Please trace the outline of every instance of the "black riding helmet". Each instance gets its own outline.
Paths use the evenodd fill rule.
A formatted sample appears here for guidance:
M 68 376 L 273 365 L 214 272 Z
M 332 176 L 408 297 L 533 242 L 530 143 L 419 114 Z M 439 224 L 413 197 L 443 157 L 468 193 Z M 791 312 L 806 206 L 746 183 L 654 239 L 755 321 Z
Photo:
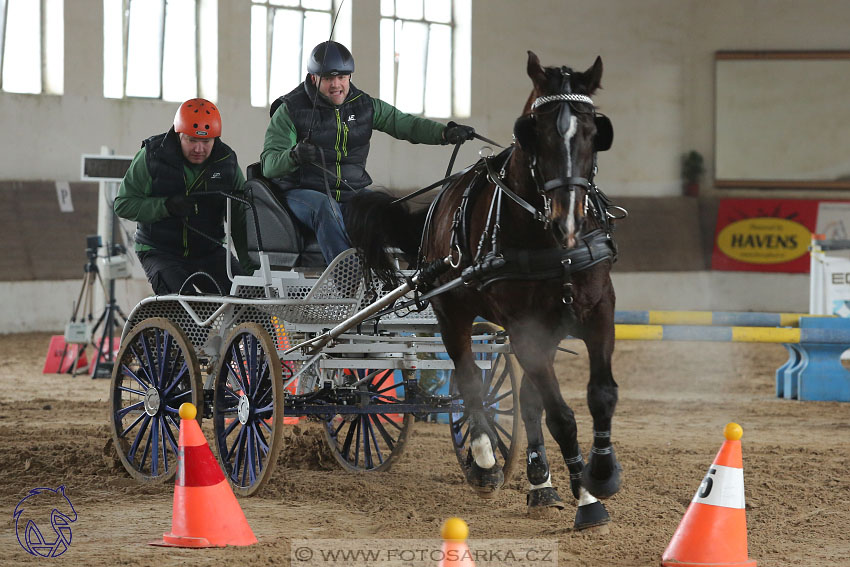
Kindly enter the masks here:
M 318 44 L 311 53 L 307 68 L 308 73 L 316 75 L 348 75 L 353 73 L 355 69 L 353 56 L 345 46 L 335 41 L 329 41 Z

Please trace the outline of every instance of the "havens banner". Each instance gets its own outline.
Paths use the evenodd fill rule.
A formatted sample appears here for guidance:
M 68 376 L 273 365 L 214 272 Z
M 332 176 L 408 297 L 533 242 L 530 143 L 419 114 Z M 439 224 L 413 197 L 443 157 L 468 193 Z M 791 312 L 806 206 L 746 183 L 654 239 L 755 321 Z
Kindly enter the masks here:
M 810 265 L 808 249 L 811 243 L 811 235 L 815 230 L 818 213 L 818 200 L 737 199 L 720 200 L 711 269 L 745 271 L 807 273 Z

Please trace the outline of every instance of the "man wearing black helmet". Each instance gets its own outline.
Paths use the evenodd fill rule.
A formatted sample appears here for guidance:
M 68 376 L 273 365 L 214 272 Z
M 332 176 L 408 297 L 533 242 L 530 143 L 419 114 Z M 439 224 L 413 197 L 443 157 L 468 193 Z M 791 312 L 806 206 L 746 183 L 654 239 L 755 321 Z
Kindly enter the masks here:
M 325 260 L 329 262 L 351 245 L 342 222 L 342 209 L 352 193 L 370 186 L 372 180 L 365 168 L 372 131 L 379 130 L 401 140 L 434 145 L 460 142 L 470 139 L 474 133 L 473 128 L 451 122 L 447 125 L 401 112 L 391 105 L 360 91 L 350 80 L 355 61 L 348 49 L 338 42 L 322 42 L 312 50 L 306 80 L 292 91 L 273 102 L 270 110 L 271 120 L 266 132 L 261 161 L 264 176 L 273 180 L 283 191 L 283 197 L 289 209 L 303 226 L 315 232 Z

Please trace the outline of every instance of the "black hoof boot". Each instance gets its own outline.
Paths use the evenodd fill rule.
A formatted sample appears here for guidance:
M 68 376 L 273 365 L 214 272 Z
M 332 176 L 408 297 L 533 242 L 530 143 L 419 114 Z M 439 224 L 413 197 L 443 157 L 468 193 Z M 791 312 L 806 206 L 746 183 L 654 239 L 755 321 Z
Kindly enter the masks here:
M 574 530 L 581 530 L 610 523 L 610 517 L 602 502 L 598 501 L 589 504 L 578 506 L 574 526 Z
M 608 447 L 609 452 L 600 454 L 592 450 L 588 458 L 587 463 L 582 472 L 581 482 L 583 487 L 593 496 L 598 499 L 606 499 L 619 492 L 621 481 L 621 467 L 615 456 L 613 447 Z
M 484 469 L 480 467 L 473 461 L 467 470 L 466 477 L 468 484 L 475 490 L 477 494 L 483 498 L 492 498 L 504 483 L 504 473 L 501 465 L 497 464 L 489 469 Z
M 527 495 L 527 511 L 529 516 L 536 517 L 544 516 L 550 513 L 556 513 L 565 508 L 565 505 L 554 488 L 550 487 L 531 489 Z

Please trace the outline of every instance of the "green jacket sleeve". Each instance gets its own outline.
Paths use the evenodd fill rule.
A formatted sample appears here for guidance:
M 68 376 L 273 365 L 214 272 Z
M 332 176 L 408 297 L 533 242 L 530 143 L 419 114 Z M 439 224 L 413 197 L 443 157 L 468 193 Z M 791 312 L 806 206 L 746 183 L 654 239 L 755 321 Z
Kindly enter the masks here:
M 234 246 L 240 265 L 247 274 L 252 274 L 258 266 L 251 261 L 248 255 L 247 241 L 246 206 L 241 203 L 235 201 L 231 201 L 231 233 L 233 240 Z M 236 194 L 241 194 L 245 181 L 241 169 L 237 168 L 237 173 L 234 179 L 234 184 L 233 189 Z
M 165 206 L 165 197 L 152 197 L 152 179 L 146 165 L 146 151 L 143 147 L 137 153 L 130 165 L 121 183 L 118 194 L 114 202 L 114 211 L 119 217 L 134 221 L 145 223 L 151 223 L 167 218 L 169 214 Z
M 372 99 L 374 109 L 373 128 L 386 133 L 397 139 L 404 140 L 414 143 L 437 145 L 444 143 L 443 136 L 445 125 L 428 119 L 403 113 L 393 106 L 377 98 Z
M 296 170 L 298 165 L 290 150 L 297 144 L 297 132 L 295 126 L 290 117 L 285 102 L 279 106 L 271 119 L 266 131 L 263 150 L 261 154 L 261 162 L 263 175 L 268 178 L 274 178 L 281 177 Z

